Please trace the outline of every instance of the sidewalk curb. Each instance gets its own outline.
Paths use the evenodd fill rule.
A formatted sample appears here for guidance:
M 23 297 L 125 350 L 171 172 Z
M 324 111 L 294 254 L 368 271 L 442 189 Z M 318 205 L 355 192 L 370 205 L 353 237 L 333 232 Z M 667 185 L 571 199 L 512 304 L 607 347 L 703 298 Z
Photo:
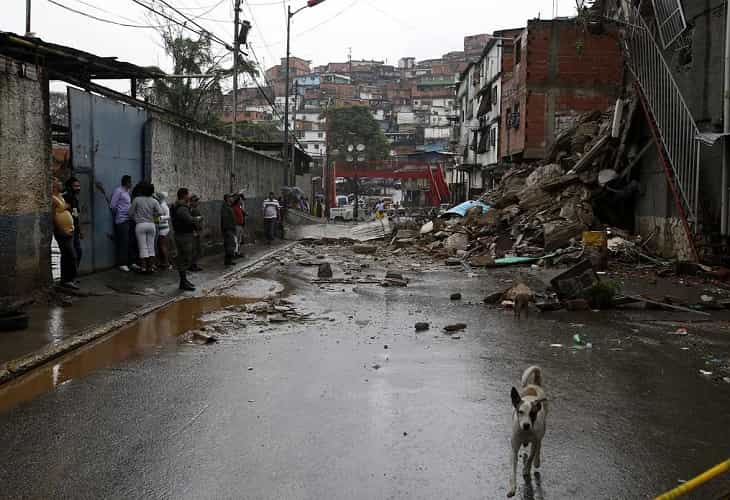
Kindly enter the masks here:
M 147 315 L 183 299 L 202 296 L 213 291 L 219 290 L 226 280 L 238 275 L 242 276 L 252 271 L 260 264 L 299 243 L 295 241 L 286 244 L 271 251 L 240 267 L 211 280 L 210 286 L 205 287 L 201 294 L 191 295 L 180 294 L 142 308 L 127 314 L 116 320 L 101 326 L 91 327 L 54 345 L 46 347 L 17 359 L 6 362 L 0 366 L 0 389 L 5 384 L 48 362 L 67 354 L 103 337 L 113 333 L 117 330 Z

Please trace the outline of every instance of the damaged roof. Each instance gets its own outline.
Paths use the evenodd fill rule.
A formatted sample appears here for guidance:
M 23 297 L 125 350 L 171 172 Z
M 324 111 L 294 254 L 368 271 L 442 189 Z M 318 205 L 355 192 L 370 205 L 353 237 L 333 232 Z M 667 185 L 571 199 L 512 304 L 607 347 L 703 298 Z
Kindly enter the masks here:
M 0 31 L 0 54 L 24 62 L 44 66 L 48 71 L 51 78 L 66 75 L 72 75 L 83 80 L 102 79 L 142 79 L 159 77 L 165 74 L 157 68 L 146 68 L 125 62 L 119 61 L 114 57 L 102 57 L 66 46 L 50 43 L 39 38 L 18 35 L 14 33 Z

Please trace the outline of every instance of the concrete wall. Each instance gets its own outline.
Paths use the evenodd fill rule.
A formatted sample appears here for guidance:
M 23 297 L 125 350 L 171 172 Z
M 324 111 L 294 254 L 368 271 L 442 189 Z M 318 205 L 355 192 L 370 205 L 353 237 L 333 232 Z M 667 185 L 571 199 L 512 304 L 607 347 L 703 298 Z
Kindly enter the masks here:
M 145 168 L 158 191 L 168 191 L 171 200 L 175 199 L 178 188 L 185 187 L 202 199 L 201 209 L 206 222 L 204 241 L 207 246 L 219 246 L 222 242 L 220 228 L 220 211 L 223 195 L 231 191 L 231 177 L 234 192 L 243 189 L 247 197 L 246 205 L 249 216 L 247 222 L 249 234 L 262 226 L 261 204 L 271 190 L 278 194 L 284 182 L 285 167 L 278 160 L 243 147 L 238 147 L 235 168 L 231 169 L 231 146 L 229 142 L 208 134 L 183 128 L 154 118 L 147 123 L 145 135 Z
M 635 233 L 642 236 L 643 240 L 648 242 L 647 247 L 652 253 L 668 259 L 693 260 L 693 254 L 689 240 L 676 208 L 676 203 L 667 182 L 665 171 L 660 161 L 656 148 L 651 148 L 645 155 L 639 165 L 637 179 L 641 185 L 641 194 L 636 203 L 635 212 Z
M 49 284 L 51 276 L 50 265 L 50 246 L 52 230 L 50 192 L 50 162 L 51 154 L 48 109 L 48 82 L 40 67 L 18 63 L 0 55 L 0 184 L 2 191 L 0 198 L 0 296 L 22 295 Z

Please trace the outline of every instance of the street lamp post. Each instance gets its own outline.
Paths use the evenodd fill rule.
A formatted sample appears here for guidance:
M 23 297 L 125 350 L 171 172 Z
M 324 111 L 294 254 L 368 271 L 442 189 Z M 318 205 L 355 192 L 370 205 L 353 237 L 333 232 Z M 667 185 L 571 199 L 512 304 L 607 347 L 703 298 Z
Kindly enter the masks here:
M 285 98 L 284 121 L 284 132 L 282 154 L 287 166 L 285 174 L 285 184 L 288 183 L 289 170 L 293 167 L 289 159 L 289 104 L 290 70 L 290 59 L 291 19 L 298 13 L 307 8 L 310 8 L 324 2 L 326 0 L 308 0 L 306 5 L 294 11 L 291 10 L 291 6 L 288 7 L 287 18 L 287 35 L 286 52 L 285 75 Z

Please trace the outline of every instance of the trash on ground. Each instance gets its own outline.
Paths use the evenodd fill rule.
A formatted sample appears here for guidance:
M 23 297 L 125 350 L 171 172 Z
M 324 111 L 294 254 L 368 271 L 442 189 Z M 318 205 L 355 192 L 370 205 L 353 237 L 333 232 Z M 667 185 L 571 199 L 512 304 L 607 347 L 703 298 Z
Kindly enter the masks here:
M 465 329 L 466 329 L 467 325 L 463 323 L 457 323 L 455 324 L 451 324 L 444 327 L 444 330 L 448 332 L 454 332 L 461 331 Z

